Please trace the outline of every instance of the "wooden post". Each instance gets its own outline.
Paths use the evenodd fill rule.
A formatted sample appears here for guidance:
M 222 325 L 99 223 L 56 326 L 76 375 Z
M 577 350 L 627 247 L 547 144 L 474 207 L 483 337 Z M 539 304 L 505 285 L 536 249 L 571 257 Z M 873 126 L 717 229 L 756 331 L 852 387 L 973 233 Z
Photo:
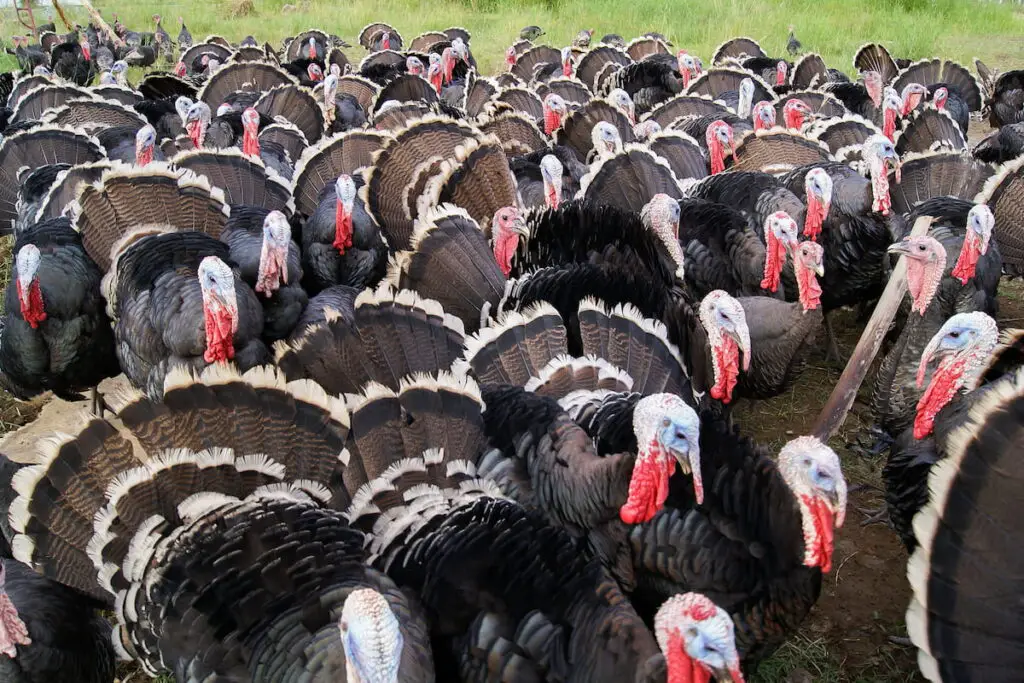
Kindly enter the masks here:
M 93 6 L 89 0 L 81 0 L 82 4 L 88 12 L 92 20 L 102 31 L 106 33 L 113 44 L 118 47 L 122 47 L 126 44 L 120 39 L 114 31 L 105 21 L 99 13 Z
M 854 402 L 861 385 L 880 348 L 907 289 L 906 270 L 906 256 L 901 256 L 844 371 L 817 420 L 813 434 L 825 443 L 833 436 L 843 424 Z M 920 216 L 914 225 L 910 236 L 926 235 L 935 218 L 930 216 Z
M 38 34 L 31 4 L 31 0 L 14 0 L 14 6 L 17 18 L 20 23 L 31 31 L 34 36 L 38 39 Z M 28 22 L 21 16 L 24 14 L 28 15 Z

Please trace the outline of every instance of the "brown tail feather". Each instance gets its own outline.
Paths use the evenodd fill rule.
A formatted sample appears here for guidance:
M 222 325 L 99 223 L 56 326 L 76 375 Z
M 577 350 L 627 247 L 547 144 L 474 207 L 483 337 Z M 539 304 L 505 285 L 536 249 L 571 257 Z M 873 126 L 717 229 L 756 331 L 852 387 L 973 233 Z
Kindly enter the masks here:
M 544 367 L 554 359 L 567 354 L 566 331 L 560 315 L 550 304 L 541 303 L 530 307 L 522 312 L 508 312 L 495 327 L 483 328 L 475 335 L 467 339 L 464 360 L 456 364 L 456 369 L 470 373 L 484 384 L 505 384 L 524 387 L 530 379 L 540 375 Z
M 784 106 L 791 100 L 798 99 L 808 106 L 813 113 L 827 119 L 831 119 L 848 115 L 849 111 L 840 100 L 830 93 L 823 92 L 816 90 L 802 90 L 789 92 L 775 103 L 777 121 L 784 121 Z
M 387 101 L 407 102 L 419 102 L 430 104 L 439 102 L 437 93 L 427 80 L 418 76 L 410 74 L 405 74 L 392 80 L 381 89 L 371 108 L 371 112 L 376 112 Z
M 480 141 L 470 141 L 456 149 L 453 158 L 442 163 L 417 200 L 418 215 L 425 215 L 433 208 L 446 203 L 450 203 L 463 209 L 480 225 L 489 226 L 496 212 L 504 207 L 517 205 L 517 186 L 499 139 L 489 135 Z
M 301 130 L 310 144 L 315 144 L 323 136 L 325 125 L 325 116 L 322 106 L 310 89 L 293 84 L 287 84 L 274 87 L 264 92 L 254 106 L 256 110 L 271 119 L 280 116 L 291 122 Z
M 542 102 L 550 94 L 557 94 L 567 102 L 582 105 L 590 101 L 594 95 L 582 81 L 576 78 L 561 77 L 536 85 L 536 91 Z
M 130 126 L 137 129 L 143 127 L 147 123 L 146 119 L 128 107 L 117 102 L 89 98 L 69 100 L 63 107 L 49 110 L 45 117 L 46 121 L 60 126 L 77 127 L 90 131 L 108 127 L 123 126 Z
M 504 112 L 488 118 L 480 123 L 480 128 L 483 133 L 496 136 L 501 142 L 503 148 L 508 156 L 525 155 L 547 147 L 547 142 L 534 120 L 522 114 L 515 112 Z
M 952 61 L 935 58 L 917 61 L 901 71 L 892 84 L 898 93 L 902 93 L 904 87 L 911 83 L 918 83 L 927 87 L 939 83 L 945 83 L 954 88 L 965 101 L 971 111 L 980 111 L 983 103 L 981 86 L 970 71 L 961 65 Z
M 363 192 L 366 205 L 373 214 L 392 248 L 402 250 L 409 248 L 415 216 L 410 215 L 407 205 L 403 201 L 406 189 L 414 178 L 414 172 L 425 159 L 444 158 L 454 155 L 454 150 L 468 138 L 476 137 L 475 130 L 464 124 L 437 117 L 427 117 L 416 122 L 387 141 L 377 156 Z
M 719 64 L 730 58 L 736 59 L 743 57 L 763 57 L 767 56 L 757 41 L 748 37 L 737 37 L 728 40 L 723 43 L 714 51 L 712 59 L 712 64 Z
M 412 239 L 412 251 L 398 253 L 389 270 L 389 281 L 395 288 L 415 290 L 422 297 L 438 301 L 447 312 L 459 318 L 467 332 L 474 332 L 479 327 L 481 311 L 489 305 L 492 311 L 504 293 L 505 279 L 479 225 L 464 211 L 448 204 L 421 218 Z
M 584 299 L 579 308 L 580 331 L 585 353 L 606 360 L 614 366 L 623 370 L 633 381 L 632 390 L 645 394 L 661 393 L 682 393 L 687 383 L 687 375 L 677 348 L 668 341 L 666 327 L 657 320 L 644 319 L 638 310 L 627 304 L 607 310 L 602 303 L 591 299 Z
M 741 68 L 717 66 L 702 73 L 698 78 L 691 81 L 685 93 L 693 95 L 705 95 L 717 98 L 728 92 L 738 91 L 743 80 L 750 79 L 754 85 L 753 102 L 765 101 L 774 102 L 776 97 L 772 88 L 761 78 L 752 72 Z
M 537 122 L 543 121 L 543 105 L 540 99 L 533 91 L 526 88 L 517 86 L 502 89 L 494 98 L 494 102 L 506 104 L 514 111 L 527 116 Z
M 133 229 L 148 225 L 167 225 L 183 231 L 200 231 L 217 238 L 226 223 L 229 213 L 222 190 L 210 186 L 206 180 L 186 171 L 178 171 L 161 164 L 152 164 L 139 168 L 116 165 L 103 175 L 99 184 L 84 186 L 72 208 L 73 223 L 82 235 L 84 248 L 105 273 L 113 261 L 111 251 L 121 238 Z
M 662 131 L 648 139 L 647 146 L 652 152 L 665 160 L 669 165 L 678 180 L 683 180 L 689 178 L 699 179 L 708 175 L 709 171 L 708 163 L 699 144 L 688 135 L 675 131 Z
M 259 143 L 271 142 L 281 146 L 288 154 L 293 163 L 298 161 L 309 146 L 309 142 L 303 132 L 293 124 L 285 122 L 278 122 L 265 127 L 259 132 Z
M 1024 157 L 1005 164 L 998 175 L 989 180 L 975 201 L 987 203 L 994 214 L 995 220 L 994 235 L 998 243 L 1006 272 L 1015 275 L 1024 274 Z
M 318 382 L 331 394 L 357 394 L 371 381 L 395 389 L 403 378 L 414 373 L 447 370 L 461 354 L 463 339 L 462 325 L 458 319 L 446 314 L 436 301 L 422 299 L 410 290 L 395 291 L 384 285 L 376 291 L 366 290 L 357 298 L 354 324 L 348 325 L 338 318 L 310 328 L 297 340 L 289 344 L 280 342 L 277 348 L 277 362 L 289 379 L 308 378 Z
M 255 206 L 280 211 L 290 217 L 295 209 L 289 185 L 274 171 L 266 166 L 259 159 L 246 156 L 239 149 L 227 148 L 216 150 L 200 149 L 182 153 L 171 160 L 175 167 L 188 170 L 207 179 L 212 187 L 222 189 L 227 204 Z
M 380 87 L 368 79 L 355 75 L 350 74 L 339 78 L 337 93 L 341 95 L 345 94 L 350 95 L 356 99 L 364 112 L 368 112 L 380 89 Z
M 576 358 L 566 355 L 555 358 L 543 368 L 539 374 L 526 383 L 523 389 L 559 400 L 576 391 L 592 392 L 605 390 L 620 393 L 632 391 L 633 379 L 622 370 L 603 359 L 592 356 Z
M 558 49 L 545 45 L 539 45 L 531 48 L 518 56 L 516 63 L 511 70 L 511 73 L 524 83 L 532 82 L 535 68 L 540 64 L 551 63 L 557 64 L 561 62 L 561 55 Z
M 576 66 L 575 75 L 580 80 L 593 92 L 598 92 L 598 85 L 597 78 L 600 72 L 610 64 L 616 64 L 622 66 L 629 64 L 633 61 L 625 50 L 607 45 L 600 45 L 585 53 L 580 59 Z M 555 58 L 556 62 L 560 60 L 560 56 Z
M 68 84 L 57 85 L 49 84 L 39 88 L 26 92 L 17 103 L 10 117 L 10 123 L 15 123 L 34 120 L 40 120 L 45 112 L 62 106 L 71 100 L 84 99 L 91 100 L 95 99 L 89 91 L 83 88 Z
M 626 47 L 626 51 L 633 60 L 638 62 L 651 55 L 658 54 L 669 54 L 668 48 L 662 41 L 654 38 L 646 37 L 640 37 L 632 40 Z
M 465 107 L 466 115 L 471 118 L 475 118 L 482 114 L 486 105 L 495 97 L 499 90 L 498 86 L 492 79 L 481 77 L 476 77 L 468 87 L 465 96 Z
M 794 88 L 805 89 L 820 86 L 828 80 L 827 66 L 818 53 L 807 53 L 800 58 L 794 66 L 790 78 L 790 82 Z
M 824 122 L 820 126 L 816 125 L 812 127 L 810 135 L 813 138 L 826 145 L 834 155 L 842 149 L 854 146 L 858 147 L 872 135 L 881 134 L 881 130 L 871 122 L 856 115 L 848 114 L 842 118 Z
M 212 74 L 197 94 L 197 99 L 215 108 L 228 99 L 233 94 L 240 91 L 249 92 L 265 92 L 279 85 L 297 85 L 295 78 L 279 67 L 270 63 L 250 62 L 227 64 Z
M 383 112 L 375 115 L 372 121 L 374 129 L 386 132 L 396 132 L 408 127 L 417 121 L 436 113 L 436 109 L 421 102 L 407 102 L 386 108 Z
M 682 117 L 697 116 L 712 116 L 719 117 L 725 114 L 731 113 L 729 109 L 725 104 L 716 101 L 709 96 L 682 93 L 668 100 L 652 110 L 645 119 L 652 119 L 661 125 L 663 129 L 667 129 L 673 122 Z

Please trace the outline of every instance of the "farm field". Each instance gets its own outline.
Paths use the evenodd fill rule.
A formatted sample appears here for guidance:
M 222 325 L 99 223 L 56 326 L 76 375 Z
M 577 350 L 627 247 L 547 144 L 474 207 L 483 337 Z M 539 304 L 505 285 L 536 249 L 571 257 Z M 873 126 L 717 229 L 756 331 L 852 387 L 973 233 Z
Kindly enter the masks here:
M 485 75 L 502 69 L 504 52 L 523 26 L 537 24 L 547 31 L 537 42 L 565 46 L 581 28 L 594 28 L 596 39 L 606 33 L 618 33 L 628 40 L 647 31 L 661 32 L 678 47 L 702 57 L 707 65 L 716 46 L 731 36 L 748 35 L 758 40 L 769 54 L 783 55 L 790 24 L 806 50 L 820 53 L 829 65 L 851 73 L 853 53 L 865 42 L 882 42 L 897 56 L 914 59 L 938 55 L 970 66 L 976 57 L 1001 70 L 1024 67 L 1024 14 L 1017 4 L 947 0 L 819 0 L 790 0 L 778 3 L 725 0 L 694 2 L 584 0 L 538 2 L 353 0 L 345 3 L 297 1 L 293 7 L 267 0 L 234 0 L 210 2 L 187 0 L 170 3 L 95 4 L 106 18 L 115 10 L 121 22 L 138 30 L 150 30 L 152 13 L 163 12 L 165 28 L 176 37 L 181 14 L 198 43 L 207 34 L 220 34 L 235 42 L 247 34 L 273 42 L 313 26 L 338 35 L 356 47 L 345 51 L 357 63 L 364 53 L 355 40 L 360 28 L 376 19 L 393 23 L 406 40 L 425 30 L 464 25 L 473 35 L 470 47 Z M 893 641 L 906 636 L 903 618 L 910 593 L 905 578 L 906 553 L 893 532 L 881 524 L 861 526 L 866 515 L 858 511 L 882 505 L 880 473 L 884 458 L 865 459 L 849 449 L 871 420 L 866 400 L 871 384 L 870 374 L 843 429 L 830 444 L 840 454 L 851 490 L 846 526 L 836 534 L 835 568 L 824 580 L 821 599 L 802 629 L 748 680 L 763 683 L 891 683 L 923 680 L 917 672 L 916 650 Z M 825 360 L 823 337 L 794 388 L 773 400 L 741 404 L 735 418 L 745 431 L 774 448 L 810 429 L 841 373 L 843 366 Z M 1024 284 L 1004 278 L 1001 288 L 999 326 L 1024 326 Z M 0 435 L 34 420 L 45 399 L 23 404 L 0 392 Z M 843 311 L 833 318 L 842 353 L 849 356 L 864 326 L 853 311 Z M 0 35 L 7 37 L 20 31 L 12 10 L 0 8 Z M 0 267 L 5 277 L 10 271 L 12 238 L 0 238 Z M 121 681 L 147 680 L 140 671 L 124 669 Z M 80 7 L 68 6 L 68 14 L 84 23 L 87 14 Z M 1 55 L 0 70 L 15 68 L 12 57 Z M 53 10 L 38 8 L 37 21 L 48 21 Z M 133 69 L 132 82 L 142 75 Z

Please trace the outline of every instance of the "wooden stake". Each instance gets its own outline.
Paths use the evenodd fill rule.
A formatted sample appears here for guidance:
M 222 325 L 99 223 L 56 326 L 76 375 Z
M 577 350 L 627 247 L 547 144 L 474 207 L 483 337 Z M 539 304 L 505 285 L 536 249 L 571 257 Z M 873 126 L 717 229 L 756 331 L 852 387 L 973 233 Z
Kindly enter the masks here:
M 117 35 L 114 31 L 105 21 L 99 13 L 93 6 L 89 0 L 81 0 L 81 2 L 89 14 L 92 20 L 101 30 L 107 34 L 111 42 L 117 47 L 124 47 L 125 43 Z
M 855 400 L 860 387 L 880 348 L 907 289 L 906 270 L 906 256 L 901 256 L 844 371 L 817 420 L 813 434 L 825 443 L 833 436 L 843 424 Z M 930 216 L 921 216 L 916 221 L 910 234 L 914 236 L 926 235 L 935 218 Z

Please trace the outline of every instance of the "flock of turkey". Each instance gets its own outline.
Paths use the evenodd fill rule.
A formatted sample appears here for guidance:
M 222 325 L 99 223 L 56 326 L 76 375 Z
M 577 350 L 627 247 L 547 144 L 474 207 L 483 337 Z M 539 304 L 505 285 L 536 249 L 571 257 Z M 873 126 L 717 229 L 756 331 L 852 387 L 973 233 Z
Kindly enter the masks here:
M 1024 71 L 997 73 L 935 58 L 909 64 L 874 43 L 856 53 L 856 82 L 808 52 L 795 63 L 768 55 L 750 38 L 728 40 L 705 63 L 654 33 L 629 41 L 584 30 L 562 50 L 537 43 L 542 29 L 530 26 L 507 50 L 504 74 L 479 75 L 465 28 L 425 33 L 408 42 L 387 23 L 369 24 L 354 47 L 315 29 L 274 45 L 164 32 L 135 32 L 94 15 L 90 26 L 13 42 L 22 73 L 0 75 L 0 229 L 15 238 L 0 339 L 0 383 L 15 396 L 94 394 L 93 414 L 41 444 L 38 464 L 0 464 L 0 679 L 10 683 L 111 682 L 117 656 L 180 681 L 519 682 L 740 681 L 802 624 L 833 565 L 833 539 L 846 514 L 847 486 L 836 454 L 817 436 L 796 437 L 774 455 L 744 436 L 729 414 L 734 401 L 775 397 L 797 380 L 809 345 L 833 336 L 828 313 L 877 301 L 902 254 L 910 295 L 889 331 L 872 398 L 892 524 L 912 552 L 907 575 L 915 592 L 906 623 L 929 681 L 1017 681 L 1024 666 L 1024 627 L 1019 616 L 1022 471 L 1015 461 L 1024 441 L 1024 332 L 997 329 L 994 318 L 999 277 L 1024 273 Z M 995 130 L 971 150 L 967 124 L 984 109 Z M 123 371 L 135 391 L 100 397 L 96 384 Z M 129 84 L 128 65 L 175 64 Z

